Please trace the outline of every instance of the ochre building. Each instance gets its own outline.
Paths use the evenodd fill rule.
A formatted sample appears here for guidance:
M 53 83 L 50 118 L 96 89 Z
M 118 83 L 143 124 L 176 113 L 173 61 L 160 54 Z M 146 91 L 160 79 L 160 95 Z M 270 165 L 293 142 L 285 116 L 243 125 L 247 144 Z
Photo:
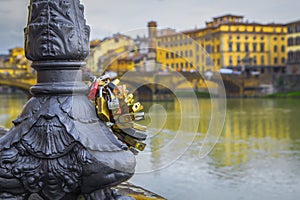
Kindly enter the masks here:
M 162 63 L 162 70 L 192 71 L 197 69 L 201 72 L 218 70 L 221 68 L 228 68 L 240 71 L 247 70 L 258 71 L 261 73 L 283 72 L 285 69 L 287 57 L 286 49 L 287 45 L 286 37 L 287 31 L 286 25 L 282 24 L 263 24 L 245 21 L 243 16 L 231 15 L 223 15 L 225 16 L 216 17 L 211 21 L 206 23 L 205 28 L 183 31 L 182 33 L 172 34 L 156 37 L 156 48 L 157 46 L 156 56 L 157 62 Z
M 287 25 L 288 32 L 287 37 L 287 53 L 288 57 L 287 64 L 287 73 L 290 74 L 300 74 L 300 20 L 298 21 L 292 22 L 288 24 Z

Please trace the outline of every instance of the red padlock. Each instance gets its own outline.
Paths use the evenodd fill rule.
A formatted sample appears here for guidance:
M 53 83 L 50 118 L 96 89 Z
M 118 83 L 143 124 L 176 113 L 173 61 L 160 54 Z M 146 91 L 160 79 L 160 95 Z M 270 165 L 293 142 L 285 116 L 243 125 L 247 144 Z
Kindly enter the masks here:
M 88 97 L 90 100 L 94 100 L 95 96 L 96 96 L 97 92 L 99 89 L 99 85 L 98 81 L 95 81 L 92 86 L 89 94 Z

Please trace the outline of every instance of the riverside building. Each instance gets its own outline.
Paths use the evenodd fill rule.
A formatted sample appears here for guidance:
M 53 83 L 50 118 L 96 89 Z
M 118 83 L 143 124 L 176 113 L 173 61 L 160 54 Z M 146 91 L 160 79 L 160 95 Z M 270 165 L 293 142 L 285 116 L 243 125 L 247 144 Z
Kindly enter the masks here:
M 287 74 L 300 74 L 300 20 L 298 21 L 292 22 L 288 24 L 287 25 L 288 32 L 287 35 L 287 54 L 288 58 L 287 63 Z
M 206 22 L 205 28 L 183 31 L 182 33 L 172 34 L 156 37 L 156 43 L 157 49 L 156 56 L 157 62 L 161 63 L 164 70 L 170 70 L 185 71 L 198 70 L 201 72 L 218 70 L 222 68 L 228 68 L 239 71 L 257 71 L 261 73 L 280 73 L 285 71 L 286 59 L 287 56 L 286 51 L 287 44 L 286 39 L 287 29 L 285 25 L 276 23 L 266 24 L 245 21 L 243 16 L 233 15 L 225 15 L 214 18 L 212 21 Z M 206 56 L 207 52 L 211 57 Z

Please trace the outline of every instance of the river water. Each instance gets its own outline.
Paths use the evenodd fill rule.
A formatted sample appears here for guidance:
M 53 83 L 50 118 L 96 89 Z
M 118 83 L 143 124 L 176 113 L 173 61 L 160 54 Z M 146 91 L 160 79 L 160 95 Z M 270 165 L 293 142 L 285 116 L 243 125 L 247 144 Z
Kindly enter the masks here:
M 136 158 L 144 166 L 150 166 L 147 172 L 140 171 L 132 178 L 131 182 L 157 193 L 169 199 L 193 199 L 216 200 L 221 199 L 240 200 L 270 200 L 299 200 L 300 194 L 300 99 L 231 99 L 227 100 L 226 120 L 220 137 L 213 149 L 206 157 L 199 157 L 199 150 L 211 119 L 211 103 L 209 99 L 199 99 L 200 117 L 199 127 L 194 135 L 192 144 L 184 139 L 171 143 L 178 149 L 183 149 L 188 146 L 187 150 L 166 165 L 161 164 L 175 153 L 171 151 L 167 153 L 159 150 L 169 143 L 177 131 L 181 120 L 180 105 L 177 101 L 158 103 L 153 108 L 153 103 L 145 103 L 145 112 L 152 108 L 159 110 L 163 108 L 164 117 L 158 117 L 147 118 L 145 123 L 150 126 L 150 137 L 145 152 L 148 156 L 143 157 L 144 151 Z M 26 95 L 0 95 L 0 125 L 10 127 L 11 121 L 17 117 L 26 101 Z M 160 132 L 151 136 L 151 132 L 156 130 L 156 126 L 164 126 Z M 190 133 L 186 133 L 187 138 L 191 138 Z M 185 99 L 186 104 L 189 104 L 189 99 Z M 185 117 L 189 117 L 187 112 Z

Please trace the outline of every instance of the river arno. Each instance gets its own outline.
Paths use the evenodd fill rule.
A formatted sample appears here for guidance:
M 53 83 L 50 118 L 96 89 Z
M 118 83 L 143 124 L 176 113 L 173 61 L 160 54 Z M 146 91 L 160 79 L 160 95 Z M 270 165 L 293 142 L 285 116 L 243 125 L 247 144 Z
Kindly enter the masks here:
M 227 108 L 226 121 L 220 138 L 212 152 L 204 158 L 199 158 L 199 148 L 204 133 L 207 129 L 209 120 L 210 104 L 210 99 L 199 99 L 201 115 L 200 126 L 194 142 L 181 158 L 164 168 L 153 172 L 136 174 L 130 182 L 141 186 L 172 200 L 191 199 L 217 200 L 221 199 L 240 200 L 260 199 L 265 200 L 297 200 L 300 196 L 300 99 L 227 99 Z M 164 134 L 159 134 L 152 138 L 147 147 L 151 149 L 164 146 L 172 137 L 173 133 L 177 131 L 180 118 L 180 110 L 177 102 L 160 103 L 167 112 L 167 119 L 164 123 Z M 0 126 L 11 126 L 11 121 L 17 117 L 26 101 L 26 96 L 20 95 L 0 95 Z M 158 166 L 167 156 L 158 152 L 151 154 L 150 158 L 143 161 L 147 166 Z M 145 105 L 146 109 L 152 107 L 150 103 Z M 185 147 L 185 140 L 181 144 Z

